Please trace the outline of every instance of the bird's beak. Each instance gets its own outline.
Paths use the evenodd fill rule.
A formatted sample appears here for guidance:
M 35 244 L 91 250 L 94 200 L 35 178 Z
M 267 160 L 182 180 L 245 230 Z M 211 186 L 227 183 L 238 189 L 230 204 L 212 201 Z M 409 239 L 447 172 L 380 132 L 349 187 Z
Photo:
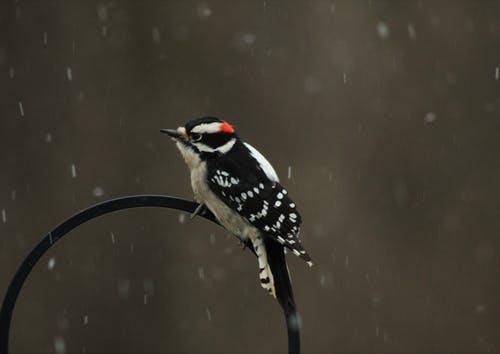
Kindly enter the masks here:
M 160 132 L 167 134 L 175 140 L 182 138 L 186 139 L 187 138 L 187 134 L 185 129 L 184 127 L 180 127 L 175 130 L 169 129 L 160 129 Z

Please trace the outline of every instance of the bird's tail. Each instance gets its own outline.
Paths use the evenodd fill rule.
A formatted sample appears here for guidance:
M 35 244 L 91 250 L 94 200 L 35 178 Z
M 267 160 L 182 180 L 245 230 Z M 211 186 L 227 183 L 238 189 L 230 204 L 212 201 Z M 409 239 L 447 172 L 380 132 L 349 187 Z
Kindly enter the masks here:
M 259 269 L 259 276 L 262 287 L 267 290 L 272 296 L 276 297 L 281 306 L 288 312 L 295 309 L 295 305 L 290 278 L 286 262 L 284 246 L 269 237 L 264 236 L 256 238 L 251 241 L 255 253 L 258 259 Z
M 291 282 L 285 257 L 284 246 L 269 237 L 264 237 L 264 242 L 267 255 L 267 262 L 274 279 L 274 285 L 276 297 L 282 308 L 285 314 L 287 325 L 288 335 L 289 353 L 297 354 L 300 353 L 299 319 L 296 311 L 296 307 L 293 294 Z
M 266 237 L 264 239 L 265 248 L 267 255 L 267 263 L 274 279 L 274 286 L 277 300 L 284 309 L 295 309 L 295 303 L 290 278 L 285 258 L 284 247 L 273 239 Z
M 251 240 L 252 244 L 255 255 L 257 256 L 259 268 L 259 275 L 261 286 L 265 289 L 274 297 L 276 296 L 273 271 L 272 273 L 268 260 L 268 255 L 266 247 L 262 238 L 260 236 Z

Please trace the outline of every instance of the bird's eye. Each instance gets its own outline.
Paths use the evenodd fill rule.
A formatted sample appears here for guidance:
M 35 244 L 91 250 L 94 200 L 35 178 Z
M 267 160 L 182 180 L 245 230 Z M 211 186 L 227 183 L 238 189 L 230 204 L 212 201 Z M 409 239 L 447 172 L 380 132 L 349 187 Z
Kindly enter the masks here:
M 196 142 L 201 140 L 202 136 L 201 134 L 195 133 L 191 133 L 190 136 L 192 141 Z

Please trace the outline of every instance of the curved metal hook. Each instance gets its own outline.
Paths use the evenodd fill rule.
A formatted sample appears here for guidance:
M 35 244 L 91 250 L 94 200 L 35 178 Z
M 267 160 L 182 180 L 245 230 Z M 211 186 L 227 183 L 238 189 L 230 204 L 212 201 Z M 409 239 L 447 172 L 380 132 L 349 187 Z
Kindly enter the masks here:
M 11 320 L 16 301 L 23 285 L 29 274 L 39 260 L 47 250 L 61 238 L 69 232 L 83 223 L 99 216 L 115 211 L 132 208 L 141 207 L 160 207 L 181 210 L 192 214 L 200 204 L 183 199 L 173 197 L 158 195 L 137 195 L 123 197 L 105 201 L 97 204 L 81 211 L 67 219 L 52 230 L 40 241 L 25 259 L 17 271 L 8 288 L 4 299 L 0 313 L 0 354 L 8 354 L 8 343 Z M 289 353 L 300 353 L 300 347 L 299 330 L 297 325 L 290 321 L 296 321 L 296 316 L 295 309 L 292 313 L 284 309 L 287 324 L 289 347 Z M 199 215 L 217 224 L 219 224 L 212 213 L 208 212 Z

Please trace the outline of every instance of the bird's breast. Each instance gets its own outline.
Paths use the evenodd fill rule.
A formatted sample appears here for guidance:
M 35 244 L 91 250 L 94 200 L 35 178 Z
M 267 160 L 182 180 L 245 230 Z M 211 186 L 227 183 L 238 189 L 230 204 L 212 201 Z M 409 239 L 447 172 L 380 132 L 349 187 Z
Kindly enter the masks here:
M 260 232 L 239 214 L 224 203 L 210 188 L 206 180 L 206 174 L 207 172 L 206 163 L 202 161 L 201 163 L 191 170 L 191 182 L 194 195 L 196 201 L 205 205 L 215 216 L 220 223 L 229 231 L 243 240 L 256 238 L 259 233 Z

